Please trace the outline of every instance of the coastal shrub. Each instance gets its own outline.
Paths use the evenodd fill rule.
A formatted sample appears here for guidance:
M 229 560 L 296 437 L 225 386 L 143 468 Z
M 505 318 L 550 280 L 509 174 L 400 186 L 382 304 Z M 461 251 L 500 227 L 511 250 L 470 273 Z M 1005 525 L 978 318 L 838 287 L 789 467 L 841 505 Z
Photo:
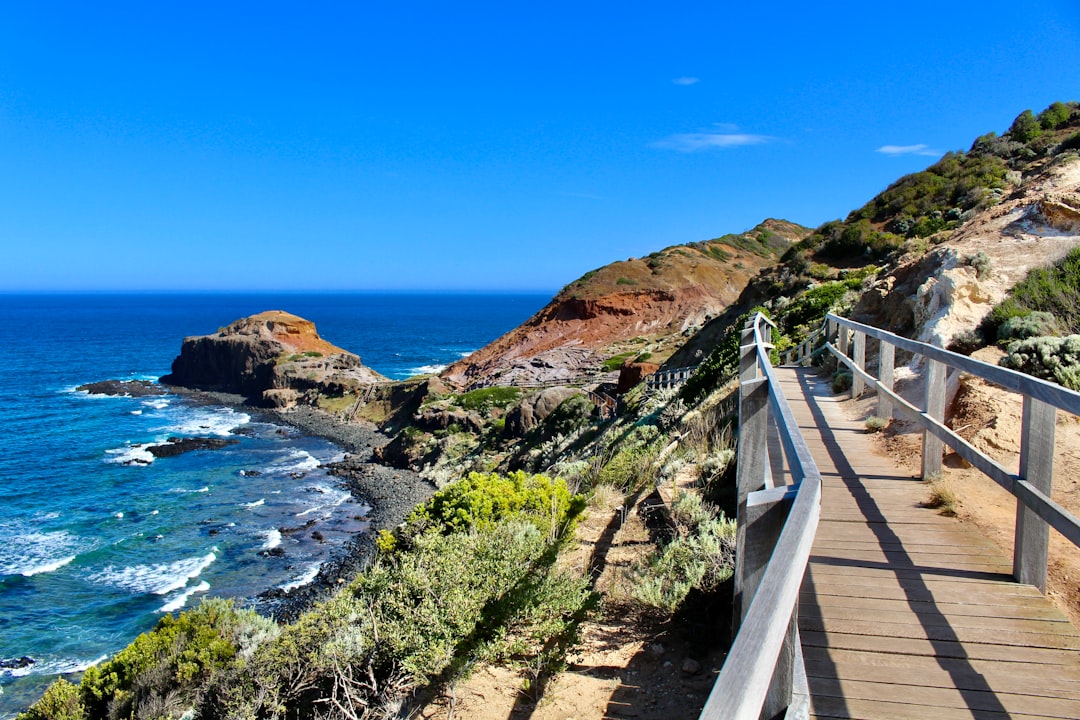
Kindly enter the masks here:
M 635 599 L 648 606 L 670 612 L 679 606 L 692 589 L 711 591 L 732 576 L 734 567 L 736 525 L 706 503 L 696 493 L 683 493 L 673 502 L 672 519 L 676 527 L 676 533 L 674 537 L 631 570 Z
M 1014 342 L 1008 348 L 1008 354 L 998 362 L 1002 366 L 1020 371 L 1033 376 L 1056 382 L 1072 390 L 1080 390 L 1080 335 L 1071 335 L 1066 337 L 1034 337 Z
M 550 438 L 558 435 L 569 436 L 583 429 L 591 424 L 595 405 L 584 394 L 576 394 L 561 402 L 542 422 L 540 434 L 542 438 Z
M 976 350 L 987 345 L 979 329 L 968 329 L 953 335 L 946 347 L 950 351 L 965 355 L 970 355 Z
M 989 329 L 996 333 L 1004 322 L 1010 318 L 1029 314 L 1036 311 L 1049 313 L 1057 319 L 1063 332 L 1080 333 L 1080 247 L 1071 251 L 1055 265 L 1034 269 L 1021 281 L 1012 288 L 1008 297 L 996 306 L 991 312 L 986 323 Z
M 1057 319 L 1049 312 L 1035 311 L 1025 315 L 1019 315 L 1008 318 L 997 328 L 997 339 L 999 343 L 1008 341 L 1021 340 L 1034 337 L 1057 335 L 1061 334 Z
M 1018 142 L 1024 143 L 1028 143 L 1036 137 L 1041 134 L 1043 128 L 1030 109 L 1026 109 L 1014 121 L 1007 133 L 1010 138 Z
M 966 263 L 976 270 L 977 278 L 981 280 L 989 278 L 992 272 L 992 266 L 990 258 L 985 252 L 980 250 L 974 255 L 965 258 Z
M 87 714 L 82 702 L 78 686 L 74 685 L 63 678 L 59 678 L 48 687 L 40 699 L 36 702 L 26 711 L 17 716 L 17 720 L 87 720 Z
M 853 377 L 851 372 L 846 370 L 839 370 L 833 374 L 831 385 L 834 393 L 840 393 L 848 391 L 852 386 Z
M 229 600 L 210 599 L 178 616 L 164 615 L 153 630 L 142 634 L 108 661 L 87 669 L 80 684 L 80 696 L 89 716 L 96 718 L 113 718 L 128 717 L 142 703 L 171 694 L 178 700 L 190 705 L 194 702 L 204 686 L 225 669 L 242 649 L 251 646 L 250 635 L 269 636 L 267 622 L 249 610 L 237 610 Z
M 474 390 L 455 396 L 453 403 L 466 410 L 487 412 L 494 408 L 505 408 L 517 402 L 520 398 L 521 392 L 520 388 L 495 386 Z
M 505 520 L 514 519 L 532 524 L 547 537 L 561 537 L 585 507 L 584 497 L 571 494 L 565 482 L 560 478 L 553 479 L 545 475 L 531 475 L 518 471 L 506 475 L 473 473 L 438 492 L 425 504 L 415 509 L 408 517 L 405 524 L 405 532 L 410 538 L 429 531 L 447 534 L 471 529 L 486 530 Z

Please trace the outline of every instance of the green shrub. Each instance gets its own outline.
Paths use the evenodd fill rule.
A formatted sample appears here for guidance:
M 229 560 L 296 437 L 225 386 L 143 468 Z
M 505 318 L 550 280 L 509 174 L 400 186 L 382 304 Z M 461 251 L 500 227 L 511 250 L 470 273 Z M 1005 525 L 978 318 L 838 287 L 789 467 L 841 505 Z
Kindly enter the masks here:
M 1062 332 L 1080 333 L 1080 247 L 1071 251 L 1056 265 L 1034 269 L 1010 291 L 1010 295 L 992 310 L 985 324 L 996 333 L 1001 326 L 1009 318 L 1028 315 L 1034 311 L 1049 313 L 1058 319 Z
M 1053 130 L 1066 123 L 1070 120 L 1071 110 L 1067 105 L 1061 102 L 1054 102 L 1037 116 L 1040 127 L 1045 130 Z
M 42 697 L 25 712 L 17 716 L 17 720 L 86 720 L 87 714 L 80 697 L 79 688 L 61 677 L 48 687 Z
M 486 412 L 496 407 L 505 408 L 517 402 L 521 395 L 521 389 L 514 387 L 504 387 L 496 386 L 477 389 L 455 396 L 452 401 L 460 407 L 467 410 Z
M 834 393 L 842 393 L 851 389 L 853 380 L 853 376 L 851 372 L 846 370 L 839 370 L 832 376 L 832 389 Z
M 1015 342 L 1008 347 L 1008 355 L 999 361 L 1002 366 L 1020 371 L 1033 376 L 1056 382 L 1073 390 L 1080 390 L 1080 335 L 1071 335 L 1066 337 L 1035 337 Z
M 992 271 L 992 265 L 989 256 L 983 251 L 978 251 L 975 255 L 965 258 L 967 264 L 976 269 L 977 278 L 981 280 L 989 278 Z
M 639 602 L 666 611 L 672 611 L 680 605 L 691 589 L 712 590 L 733 575 L 735 548 L 735 523 L 715 514 L 715 509 L 708 506 L 695 494 L 685 493 L 676 499 L 672 509 L 677 529 L 677 535 L 632 570 L 634 596 Z
M 946 348 L 950 351 L 965 355 L 970 355 L 976 350 L 986 345 L 982 334 L 978 329 L 961 331 L 951 338 Z
M 1049 312 L 1035 311 L 1028 314 L 1009 317 L 997 328 L 997 338 L 998 342 L 1018 340 L 1041 336 L 1061 335 L 1060 327 L 1056 318 Z
M 1022 112 L 1014 121 L 1008 132 L 1009 137 L 1017 142 L 1026 143 L 1032 140 L 1042 133 L 1042 128 L 1030 109 Z
M 704 361 L 700 363 L 686 383 L 680 388 L 679 396 L 690 404 L 699 401 L 715 389 L 735 377 L 738 372 L 739 358 L 739 347 L 743 328 L 747 321 L 757 312 L 761 312 L 768 317 L 772 317 L 764 307 L 758 306 L 740 316 L 726 328 L 724 336 Z
M 519 471 L 506 475 L 473 473 L 438 492 L 426 503 L 413 511 L 406 520 L 407 535 L 414 537 L 422 532 L 433 531 L 445 534 L 472 529 L 486 530 L 501 522 L 512 519 L 531 523 L 546 536 L 561 537 L 585 507 L 585 498 L 570 493 L 565 481 L 541 475 L 530 475 Z

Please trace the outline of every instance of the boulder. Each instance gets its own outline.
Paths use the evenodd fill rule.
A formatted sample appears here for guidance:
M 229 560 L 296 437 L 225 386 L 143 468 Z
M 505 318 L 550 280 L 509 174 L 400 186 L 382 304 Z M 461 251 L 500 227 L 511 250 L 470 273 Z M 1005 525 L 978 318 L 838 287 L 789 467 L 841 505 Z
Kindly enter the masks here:
M 263 406 L 278 409 L 287 409 L 294 406 L 298 400 L 299 394 L 296 390 L 289 388 L 271 388 L 273 389 L 264 390 L 261 397 Z
M 454 425 L 474 434 L 480 434 L 484 428 L 484 421 L 479 415 L 456 408 L 451 409 L 445 408 L 429 407 L 424 409 L 415 417 L 414 424 L 419 428 L 432 432 L 439 430 L 445 430 Z
M 534 428 L 556 409 L 563 401 L 574 395 L 581 394 L 580 390 L 560 386 L 545 389 L 523 400 L 520 404 L 509 411 L 506 417 L 505 434 L 509 437 L 521 437 Z
M 146 448 L 153 456 L 158 458 L 175 456 L 190 451 L 208 449 L 219 449 L 240 442 L 234 439 L 212 438 L 191 438 L 169 437 L 166 443 Z

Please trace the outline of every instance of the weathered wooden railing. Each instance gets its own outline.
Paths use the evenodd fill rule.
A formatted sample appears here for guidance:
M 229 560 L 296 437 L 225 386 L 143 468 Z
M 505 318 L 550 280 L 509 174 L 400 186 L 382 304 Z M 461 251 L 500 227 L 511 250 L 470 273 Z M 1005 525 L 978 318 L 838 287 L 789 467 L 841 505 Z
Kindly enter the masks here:
M 896 412 L 911 418 L 923 428 L 922 455 L 922 478 L 931 480 L 941 475 L 943 444 L 950 448 L 1017 498 L 1017 508 L 1013 568 L 1016 581 L 1046 590 L 1047 562 L 1050 526 L 1080 548 L 1080 520 L 1051 499 L 1056 409 L 1080 415 L 1080 394 L 1041 379 L 906 338 L 829 313 L 825 323 L 824 347 L 853 372 L 852 397 L 859 397 L 868 386 L 878 395 L 878 415 L 889 420 Z M 1018 473 L 1010 472 L 945 425 L 946 377 L 948 368 L 977 376 L 1024 396 Z M 895 348 L 923 357 L 925 364 L 925 391 L 921 408 L 909 402 L 893 391 Z M 867 337 L 878 341 L 877 377 L 868 373 L 866 359 Z
M 740 389 L 738 457 L 738 535 L 733 616 L 734 642 L 700 717 L 709 720 L 755 720 L 783 715 L 790 718 L 807 716 L 808 697 L 797 628 L 797 600 L 820 515 L 821 477 L 800 432 L 770 364 L 771 322 L 757 313 L 743 330 L 740 351 Z M 774 420 L 793 485 L 782 485 L 783 478 L 773 476 L 766 454 L 770 412 Z
M 652 389 L 667 389 L 679 387 L 687 381 L 696 369 L 696 366 L 688 366 L 657 371 L 645 378 L 647 388 Z

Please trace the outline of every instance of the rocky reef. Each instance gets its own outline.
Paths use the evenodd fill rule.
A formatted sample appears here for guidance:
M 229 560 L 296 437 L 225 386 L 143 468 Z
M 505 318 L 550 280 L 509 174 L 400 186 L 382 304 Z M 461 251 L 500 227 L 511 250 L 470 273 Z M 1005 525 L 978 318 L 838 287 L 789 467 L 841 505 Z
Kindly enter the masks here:
M 376 382 L 385 381 L 384 377 L 362 364 L 360 357 L 321 338 L 312 322 L 281 310 L 271 310 L 240 319 L 213 334 L 185 338 L 179 356 L 173 361 L 171 373 L 161 378 L 163 384 L 201 390 L 241 394 L 251 401 L 271 407 L 284 408 L 294 404 L 307 393 L 340 396 Z

